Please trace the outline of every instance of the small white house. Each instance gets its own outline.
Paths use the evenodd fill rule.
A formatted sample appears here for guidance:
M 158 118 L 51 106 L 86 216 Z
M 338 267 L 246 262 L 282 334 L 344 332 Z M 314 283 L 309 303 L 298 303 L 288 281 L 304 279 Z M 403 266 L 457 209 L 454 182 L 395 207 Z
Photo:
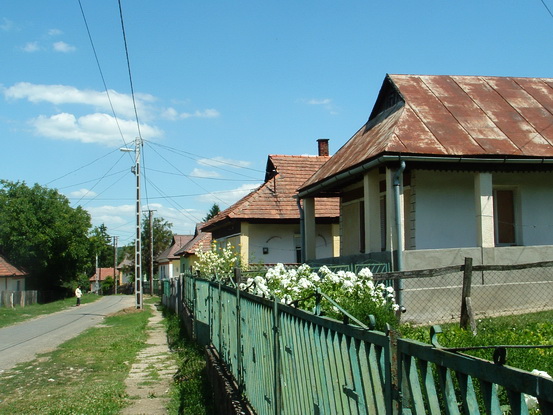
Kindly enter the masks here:
M 0 254 L 0 291 L 25 291 L 25 278 L 27 277 L 27 273 L 11 264 L 6 260 L 7 259 Z
M 553 100 L 553 79 L 500 77 L 387 75 L 369 119 L 353 137 L 300 188 L 299 196 L 306 205 L 317 207 L 315 198 L 339 196 L 340 200 L 340 257 L 363 256 L 392 263 L 395 270 L 415 270 L 462 264 L 464 257 L 472 257 L 475 264 L 514 264 L 553 260 Z M 315 245 L 315 235 L 306 232 L 306 247 Z M 306 211 L 306 227 L 314 221 L 313 208 Z

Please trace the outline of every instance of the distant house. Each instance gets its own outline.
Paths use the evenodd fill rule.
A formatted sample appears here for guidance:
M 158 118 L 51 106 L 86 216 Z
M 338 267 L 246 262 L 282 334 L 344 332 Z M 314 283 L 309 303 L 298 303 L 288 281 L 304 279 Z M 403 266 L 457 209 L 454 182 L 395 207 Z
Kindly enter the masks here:
M 264 184 L 210 220 L 202 227 L 202 231 L 211 232 L 213 238 L 223 245 L 229 242 L 239 251 L 243 263 L 301 263 L 303 253 L 300 223 L 303 207 L 296 198 L 298 188 L 330 158 L 328 154 L 328 140 L 322 138 L 319 142 L 319 156 L 268 155 Z M 320 199 L 317 204 L 312 230 L 314 241 L 313 255 L 318 258 L 332 257 L 338 255 L 339 239 L 339 207 L 337 199 Z
M 360 255 L 392 262 L 395 269 L 411 270 L 461 264 L 464 257 L 472 257 L 475 264 L 507 264 L 553 260 L 553 125 L 553 79 L 473 76 L 439 76 L 387 75 L 368 120 L 339 151 L 302 185 L 298 193 L 304 204 L 317 206 L 321 197 L 341 197 L 341 242 L 340 255 L 343 260 Z M 316 221 L 311 208 L 306 214 L 306 228 Z M 315 244 L 316 235 L 306 232 L 306 246 Z
M 160 281 L 170 279 L 179 275 L 180 261 L 180 257 L 176 254 L 182 247 L 193 239 L 194 235 L 174 235 L 172 241 L 171 245 L 156 257 L 156 261 L 158 264 L 158 273 Z
M 21 269 L 9 263 L 4 256 L 0 255 L 0 291 L 25 291 L 25 278 L 27 277 L 27 273 Z
M 135 282 L 134 281 L 134 261 L 127 256 L 124 257 L 124 258 L 117 266 L 118 284 L 121 285 Z
M 98 292 L 101 288 L 101 283 L 108 278 L 112 278 L 115 282 L 115 275 L 114 268 L 113 267 L 109 268 L 97 268 L 95 274 L 89 278 L 90 286 L 90 292 Z
M 198 224 L 193 238 L 183 246 L 174 254 L 180 258 L 180 272 L 183 273 L 187 271 L 194 271 L 194 264 L 198 258 L 197 253 L 201 251 L 207 251 L 211 249 L 212 236 L 210 232 L 202 232 Z

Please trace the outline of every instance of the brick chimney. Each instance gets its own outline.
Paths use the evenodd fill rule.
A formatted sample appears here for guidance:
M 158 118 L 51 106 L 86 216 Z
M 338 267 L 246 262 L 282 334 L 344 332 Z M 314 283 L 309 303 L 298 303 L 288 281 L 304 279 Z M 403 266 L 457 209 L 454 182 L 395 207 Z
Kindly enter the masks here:
M 323 138 L 317 140 L 318 144 L 318 155 L 321 156 L 329 156 L 329 139 Z

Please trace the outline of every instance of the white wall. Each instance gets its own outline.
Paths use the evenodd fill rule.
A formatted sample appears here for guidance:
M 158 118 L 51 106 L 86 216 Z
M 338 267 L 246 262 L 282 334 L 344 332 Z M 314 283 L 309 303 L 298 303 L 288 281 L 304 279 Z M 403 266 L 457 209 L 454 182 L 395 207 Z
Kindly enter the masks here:
M 299 224 L 282 225 L 278 224 L 249 224 L 249 263 L 296 263 L 296 243 L 301 244 Z M 331 232 L 331 225 L 316 225 L 316 258 L 324 258 L 333 256 L 332 246 L 333 240 Z M 268 248 L 268 254 L 263 254 L 263 247 Z
M 429 249 L 467 247 L 477 246 L 475 217 L 474 180 L 474 173 L 442 172 L 417 170 L 412 183 L 412 188 L 414 192 L 415 228 L 415 243 L 416 249 Z
M 3 277 L 1 278 L 0 279 L 0 291 L 25 291 L 25 278 L 21 277 L 21 278 L 8 277 L 10 278 Z

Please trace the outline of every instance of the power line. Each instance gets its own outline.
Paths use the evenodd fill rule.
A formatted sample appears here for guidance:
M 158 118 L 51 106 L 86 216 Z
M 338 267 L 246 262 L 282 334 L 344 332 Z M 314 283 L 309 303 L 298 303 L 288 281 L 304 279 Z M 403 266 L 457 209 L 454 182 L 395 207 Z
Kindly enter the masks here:
M 551 17 L 553 18 L 553 13 L 549 7 L 547 5 L 544 0 L 541 0 L 541 2 L 548 12 Z
M 213 196 L 222 203 L 225 204 L 227 203 L 218 198 L 209 191 L 199 184 L 192 179 L 191 177 L 185 176 L 185 177 L 197 186 L 206 192 Z M 181 171 L 162 155 L 154 149 L 152 148 L 156 153 L 159 156 L 169 164 L 176 170 L 182 173 Z
M 102 81 L 107 98 L 113 115 L 120 135 L 125 147 L 127 145 L 119 123 L 111 98 L 99 60 L 94 44 L 88 24 L 84 10 L 82 6 L 81 0 L 78 0 L 81 12 L 86 29 L 93 52 L 96 62 Z
M 210 157 L 202 156 L 179 149 L 157 143 L 147 141 L 149 144 L 154 145 L 170 150 L 170 151 L 179 153 L 185 156 L 194 160 L 200 160 L 204 159 L 206 160 L 210 160 Z M 230 162 L 223 160 L 217 160 L 213 163 L 221 164 L 240 169 L 252 171 L 265 174 L 265 171 L 248 167 Z M 217 168 L 228 172 L 229 170 L 222 169 L 218 166 L 208 164 L 210 167 Z M 234 172 L 232 173 L 239 174 Z
M 123 37 L 127 65 L 131 94 L 135 116 L 137 126 L 138 136 L 142 141 L 142 137 L 141 133 L 139 120 L 136 103 L 133 83 L 129 57 L 127 41 L 125 29 L 122 9 L 121 0 L 118 0 L 119 9 L 120 15 L 120 19 Z

